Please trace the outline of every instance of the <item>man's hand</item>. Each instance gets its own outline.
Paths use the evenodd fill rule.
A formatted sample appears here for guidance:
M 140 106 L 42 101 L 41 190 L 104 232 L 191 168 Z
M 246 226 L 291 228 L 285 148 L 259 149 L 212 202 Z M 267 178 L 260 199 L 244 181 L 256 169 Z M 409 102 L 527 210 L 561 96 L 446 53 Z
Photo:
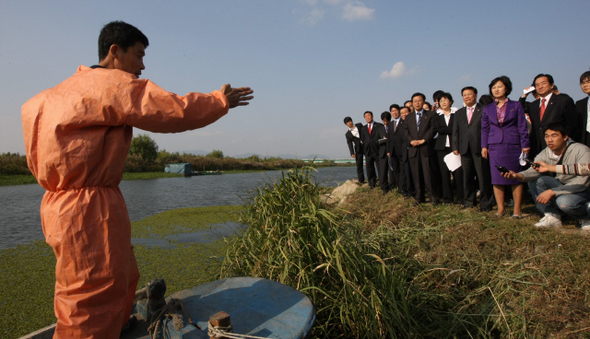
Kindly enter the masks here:
M 482 149 L 481 153 L 483 158 L 488 159 L 488 149 L 486 148 L 482 148 Z
M 524 178 L 524 175 L 517 173 L 514 172 L 510 170 L 509 172 L 501 173 L 502 176 L 508 179 L 515 179 L 520 180 Z
M 226 84 L 221 87 L 220 91 L 225 94 L 229 102 L 230 109 L 239 106 L 244 106 L 249 104 L 249 100 L 253 99 L 253 96 L 249 95 L 254 92 L 248 87 L 232 88 L 230 84 Z
M 354 154 L 350 156 L 353 158 L 356 158 Z
M 542 204 L 546 204 L 556 195 L 554 191 L 552 189 L 548 189 L 540 194 L 539 195 L 536 200 L 540 203 Z
M 455 155 L 460 155 L 459 151 L 458 150 L 454 150 L 453 153 Z
M 534 163 L 538 165 L 536 168 L 534 167 L 535 170 L 540 173 L 551 172 L 556 172 L 556 166 L 554 165 L 550 165 L 546 163 L 542 162 L 539 161 Z

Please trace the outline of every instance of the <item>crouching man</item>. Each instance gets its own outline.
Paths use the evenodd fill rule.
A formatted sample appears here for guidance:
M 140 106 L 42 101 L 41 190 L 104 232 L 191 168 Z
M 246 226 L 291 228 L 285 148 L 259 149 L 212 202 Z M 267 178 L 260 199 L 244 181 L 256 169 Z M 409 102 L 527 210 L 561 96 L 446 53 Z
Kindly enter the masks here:
M 579 220 L 583 228 L 590 227 L 590 217 L 586 210 L 586 205 L 590 200 L 590 177 L 584 176 L 577 176 L 568 174 L 544 175 L 537 171 L 538 164 L 524 171 L 517 173 L 510 171 L 503 174 L 507 178 L 528 182 L 537 181 L 531 193 L 536 201 L 536 208 L 545 215 L 535 226 L 541 228 L 562 226 L 561 215 L 563 214 Z M 590 163 L 590 148 L 580 143 L 576 143 L 569 139 L 566 128 L 559 124 L 550 124 L 545 128 L 544 137 L 548 146 L 535 157 L 535 163 L 542 162 L 551 165 L 569 165 L 579 163 Z

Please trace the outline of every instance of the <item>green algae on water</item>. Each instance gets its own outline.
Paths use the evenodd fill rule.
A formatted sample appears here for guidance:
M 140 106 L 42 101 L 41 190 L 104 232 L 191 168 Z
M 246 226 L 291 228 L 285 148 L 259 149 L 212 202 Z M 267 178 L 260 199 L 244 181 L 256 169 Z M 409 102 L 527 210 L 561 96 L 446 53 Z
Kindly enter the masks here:
M 54 269 L 56 260 L 51 247 L 42 241 L 35 242 L 0 251 L 0 295 L 0 338 L 6 339 L 17 338 L 54 323 L 53 300 L 55 277 Z M 135 246 L 135 253 L 141 275 L 138 288 L 155 278 L 161 278 L 166 281 L 168 294 L 217 279 L 226 244 L 223 240 L 208 243 L 178 243 L 172 242 L 174 246 L 166 248 Z M 132 223 L 132 238 L 158 238 L 179 233 L 203 230 L 215 225 L 238 220 L 242 206 L 218 206 L 214 207 L 186 208 L 164 212 Z

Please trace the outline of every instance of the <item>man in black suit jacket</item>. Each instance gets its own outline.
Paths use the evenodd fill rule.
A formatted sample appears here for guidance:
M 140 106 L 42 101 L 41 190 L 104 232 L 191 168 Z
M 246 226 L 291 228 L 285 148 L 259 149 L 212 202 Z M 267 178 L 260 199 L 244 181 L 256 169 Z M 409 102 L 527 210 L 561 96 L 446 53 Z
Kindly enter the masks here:
M 579 141 L 590 147 L 590 124 L 589 120 L 590 114 L 589 98 L 590 92 L 590 71 L 586 71 L 581 75 L 580 80 L 580 85 L 583 92 L 587 94 L 586 98 L 580 100 L 576 102 L 576 113 L 578 117 L 579 121 L 579 125 L 581 129 L 581 137 Z
M 576 114 L 574 101 L 565 94 L 553 94 L 554 83 L 553 78 L 550 74 L 539 74 L 534 79 L 533 84 L 539 97 L 529 105 L 529 114 L 532 126 L 531 133 L 531 152 L 528 157 L 534 158 L 541 150 L 547 147 L 544 136 L 544 131 L 549 124 L 558 123 L 566 127 L 569 137 L 576 141 L 581 140 L 582 130 L 579 126 L 579 119 Z M 544 104 L 544 108 L 540 107 Z
M 361 134 L 363 145 L 366 164 L 367 177 L 370 188 L 374 188 L 376 184 L 377 175 L 375 170 L 375 166 L 378 166 L 379 152 L 379 138 L 384 138 L 385 131 L 382 124 L 373 121 L 373 113 L 370 111 L 365 111 L 364 117 L 367 124 L 363 126 Z
M 397 187 L 399 192 L 401 193 L 400 180 L 401 173 L 400 172 L 401 142 L 400 138 L 403 138 L 403 128 L 400 127 L 401 118 L 400 113 L 400 107 L 396 104 L 392 104 L 390 107 L 390 112 L 391 120 L 388 127 L 387 134 L 386 150 L 388 161 L 388 165 L 389 189 L 390 191 Z
M 483 106 L 477 102 L 477 89 L 473 87 L 469 86 L 462 89 L 462 95 L 465 106 L 457 111 L 453 123 L 453 128 L 451 142 L 451 147 L 454 153 L 461 156 L 461 161 L 463 170 L 464 186 L 464 193 L 463 202 L 465 207 L 471 207 L 476 205 L 476 192 L 479 185 L 480 192 L 480 211 L 488 211 L 492 209 L 494 201 L 489 161 L 481 156 L 481 122 Z M 477 176 L 477 181 L 472 180 Z
M 343 122 L 348 126 L 349 130 L 345 134 L 346 139 L 347 143 L 350 153 L 351 157 L 355 159 L 356 163 L 358 180 L 360 183 L 364 183 L 363 158 L 363 150 L 361 132 L 363 125 L 360 123 L 354 124 L 351 117 L 346 117 Z
M 391 123 L 391 114 L 386 111 L 381 114 L 381 119 L 384 124 L 380 127 L 378 139 L 379 146 L 378 171 L 379 179 L 383 193 L 386 194 L 390 190 L 389 185 L 389 163 L 387 153 L 387 137 L 390 121 Z
M 424 190 L 421 184 L 421 176 L 423 177 L 424 185 L 429 195 L 431 202 L 436 206 L 439 202 L 439 198 L 437 194 L 433 189 L 431 172 L 430 167 L 430 159 L 433 155 L 432 143 L 434 135 L 434 131 L 432 123 L 434 112 L 430 111 L 425 111 L 423 108 L 425 97 L 423 93 L 416 93 L 412 95 L 412 103 L 415 110 L 407 116 L 404 123 L 404 134 L 410 145 L 408 154 L 414 180 L 415 194 L 416 204 L 422 203 L 424 199 Z

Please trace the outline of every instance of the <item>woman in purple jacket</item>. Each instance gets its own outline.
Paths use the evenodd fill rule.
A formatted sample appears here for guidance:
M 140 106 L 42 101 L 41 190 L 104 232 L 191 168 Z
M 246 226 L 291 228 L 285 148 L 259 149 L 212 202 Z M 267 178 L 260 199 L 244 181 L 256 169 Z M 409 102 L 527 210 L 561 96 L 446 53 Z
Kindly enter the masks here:
M 502 216 L 504 212 L 504 186 L 511 185 L 514 202 L 513 218 L 522 218 L 521 206 L 523 193 L 522 184 L 518 181 L 504 178 L 496 166 L 501 166 L 516 172 L 520 171 L 519 159 L 521 152 L 528 153 L 530 148 L 526 122 L 523 107 L 518 101 L 512 101 L 507 98 L 512 90 L 512 84 L 509 78 L 504 75 L 493 79 L 489 86 L 490 94 L 494 97 L 494 101 L 484 107 L 481 124 L 482 131 L 481 135 L 482 157 L 489 159 L 491 169 L 493 189 L 498 208 L 496 216 Z

